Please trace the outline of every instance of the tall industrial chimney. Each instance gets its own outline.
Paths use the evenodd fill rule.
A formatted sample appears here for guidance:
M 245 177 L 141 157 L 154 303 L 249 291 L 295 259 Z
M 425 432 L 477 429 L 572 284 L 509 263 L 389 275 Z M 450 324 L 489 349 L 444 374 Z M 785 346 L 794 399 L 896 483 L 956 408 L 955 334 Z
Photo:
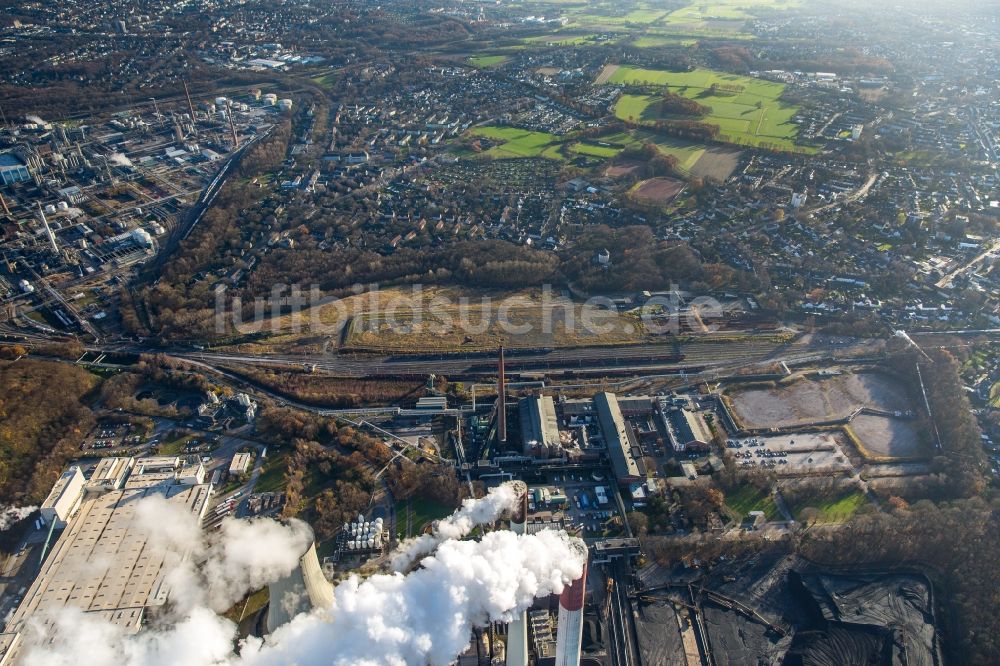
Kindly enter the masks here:
M 54 254 L 59 255 L 59 249 L 54 235 L 47 221 L 46 217 L 42 208 L 41 203 L 38 204 L 40 218 L 43 224 L 47 239 Z
M 240 145 L 239 138 L 235 127 L 231 105 L 227 101 L 227 114 L 229 121 L 232 136 L 233 146 L 233 150 L 239 149 Z
M 506 386 L 505 373 L 504 348 L 502 344 L 499 348 L 498 388 L 497 407 L 497 439 L 499 444 L 502 445 L 506 443 L 507 436 L 506 425 Z
M 191 99 L 188 87 L 186 81 L 183 84 L 186 98 L 189 109 L 191 116 L 191 122 L 195 123 L 197 119 L 195 114 L 195 110 Z
M 586 586 L 587 566 L 585 561 L 582 576 L 564 589 L 560 597 L 559 604 L 555 666 L 578 666 L 580 662 L 582 642 L 583 614 Z
M 527 610 L 518 614 L 508 626 L 507 631 L 506 662 L 507 666 L 528 666 Z M 514 483 L 518 498 L 517 505 L 510 518 L 510 528 L 514 533 L 522 535 L 526 533 L 528 502 L 528 486 L 522 481 L 515 481 Z

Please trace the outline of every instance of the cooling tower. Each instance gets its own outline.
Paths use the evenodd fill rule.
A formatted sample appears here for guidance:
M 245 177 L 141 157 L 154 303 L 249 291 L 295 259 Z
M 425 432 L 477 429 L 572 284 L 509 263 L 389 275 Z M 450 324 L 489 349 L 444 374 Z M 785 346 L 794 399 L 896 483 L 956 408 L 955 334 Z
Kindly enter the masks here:
M 287 576 L 269 585 L 269 594 L 270 598 L 267 619 L 267 628 L 269 633 L 287 622 L 297 615 L 318 606 L 323 607 L 331 607 L 334 600 L 333 587 L 324 577 L 316 552 L 315 543 L 311 542 L 308 548 L 300 558 L 298 567 Z

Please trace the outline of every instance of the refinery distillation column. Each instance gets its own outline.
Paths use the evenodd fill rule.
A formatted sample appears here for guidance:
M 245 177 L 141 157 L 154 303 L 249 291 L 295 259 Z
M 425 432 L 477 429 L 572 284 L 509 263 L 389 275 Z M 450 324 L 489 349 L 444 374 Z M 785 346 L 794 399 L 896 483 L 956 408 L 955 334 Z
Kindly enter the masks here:
M 581 655 L 583 621 L 583 610 L 586 588 L 587 566 L 584 562 L 583 574 L 564 590 L 560 596 L 559 605 L 556 650 L 555 666 L 579 666 Z
M 523 610 L 509 624 L 507 630 L 506 661 L 507 666 L 528 666 L 527 610 Z M 517 493 L 517 505 L 511 516 L 510 523 L 511 532 L 522 535 L 526 533 L 528 494 L 527 485 L 521 481 L 514 481 L 514 485 Z

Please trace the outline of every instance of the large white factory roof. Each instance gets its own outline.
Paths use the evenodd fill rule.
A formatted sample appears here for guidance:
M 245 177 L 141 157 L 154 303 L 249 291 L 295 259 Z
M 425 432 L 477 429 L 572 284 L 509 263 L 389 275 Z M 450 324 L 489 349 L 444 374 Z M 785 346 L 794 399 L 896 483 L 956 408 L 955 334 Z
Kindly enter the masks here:
M 17 663 L 17 634 L 29 618 L 35 618 L 47 624 L 46 616 L 66 606 L 75 606 L 88 613 L 100 613 L 107 620 L 133 632 L 139 630 L 146 608 L 161 605 L 167 600 L 168 592 L 163 578 L 178 556 L 165 554 L 162 549 L 147 548 L 147 531 L 136 528 L 136 503 L 143 497 L 159 493 L 199 517 L 204 514 L 211 486 L 204 484 L 187 485 L 172 479 L 158 468 L 154 473 L 143 475 L 141 461 L 122 488 L 118 483 L 121 471 L 133 468 L 132 460 L 108 458 L 101 462 L 94 474 L 102 473 L 96 484 L 93 477 L 78 511 L 51 549 L 37 577 L 6 626 L 6 633 L 0 636 L 0 649 L 13 645 L 11 650 L 0 659 L 0 664 Z

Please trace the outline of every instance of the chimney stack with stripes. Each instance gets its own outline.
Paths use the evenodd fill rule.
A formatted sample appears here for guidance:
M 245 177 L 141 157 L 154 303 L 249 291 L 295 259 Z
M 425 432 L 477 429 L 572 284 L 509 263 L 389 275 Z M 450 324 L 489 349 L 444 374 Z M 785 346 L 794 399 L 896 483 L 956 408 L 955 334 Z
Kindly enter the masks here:
M 560 597 L 559 604 L 555 666 L 578 666 L 581 658 L 583 619 L 583 611 L 586 589 L 587 566 L 585 562 L 581 577 L 565 588 Z
M 528 666 L 527 610 L 520 612 L 508 625 L 507 630 L 506 661 L 507 666 Z M 522 481 L 514 481 L 518 498 L 517 505 L 510 517 L 510 528 L 514 533 L 522 535 L 526 533 L 528 502 L 528 485 Z

